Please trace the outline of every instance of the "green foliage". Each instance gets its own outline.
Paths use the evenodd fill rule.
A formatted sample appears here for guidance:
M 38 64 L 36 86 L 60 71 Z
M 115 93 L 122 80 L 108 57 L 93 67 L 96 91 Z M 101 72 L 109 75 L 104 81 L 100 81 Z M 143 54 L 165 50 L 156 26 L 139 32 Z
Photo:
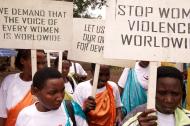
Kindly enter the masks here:
M 89 17 L 91 16 L 86 13 L 84 12 L 86 12 L 88 7 L 92 7 L 90 8 L 95 9 L 96 7 L 100 8 L 107 3 L 106 2 L 105 0 L 74 0 L 74 7 L 73 16 L 76 17 L 80 17 L 91 18 Z

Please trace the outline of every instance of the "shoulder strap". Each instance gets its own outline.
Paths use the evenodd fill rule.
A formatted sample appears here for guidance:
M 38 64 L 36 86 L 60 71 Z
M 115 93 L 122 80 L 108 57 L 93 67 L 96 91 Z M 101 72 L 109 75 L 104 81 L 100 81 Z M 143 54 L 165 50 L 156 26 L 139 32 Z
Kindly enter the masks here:
M 76 122 L 74 114 L 74 109 L 70 100 L 65 100 L 66 107 L 68 111 L 68 113 L 73 123 L 73 126 L 76 126 Z
M 75 87 L 74 83 L 71 77 L 69 76 L 67 76 L 67 78 L 71 85 L 73 91 L 74 93 Z

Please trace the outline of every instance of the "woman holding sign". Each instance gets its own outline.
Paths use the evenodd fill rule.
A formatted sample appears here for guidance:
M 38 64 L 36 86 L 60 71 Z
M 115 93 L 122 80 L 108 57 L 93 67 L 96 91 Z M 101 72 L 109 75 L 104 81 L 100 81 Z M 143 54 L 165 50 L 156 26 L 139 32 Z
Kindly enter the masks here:
M 31 51 L 26 49 L 20 49 L 22 50 L 18 50 L 18 53 L 15 61 L 15 65 L 21 72 L 14 74 L 8 75 L 3 81 L 1 85 L 0 92 L 0 126 L 15 126 L 15 123 L 19 112 L 25 107 L 33 103 L 33 97 L 31 94 L 30 90 L 32 82 L 31 62 Z M 37 51 L 37 68 L 40 69 L 44 67 L 45 67 L 46 64 L 45 55 L 43 51 Z
M 97 90 L 95 98 L 91 97 L 92 85 L 93 80 L 90 80 L 80 83 L 76 88 L 74 95 L 74 99 L 82 108 L 83 106 L 83 110 L 86 114 L 88 118 L 87 119 L 89 126 L 113 126 L 121 122 L 121 109 L 122 103 L 121 103 L 119 91 L 117 86 L 114 82 L 108 81 L 110 77 L 110 70 L 109 66 L 103 65 L 101 65 L 100 68 Z M 95 67 L 96 66 L 92 65 L 92 71 L 94 74 Z
M 156 94 L 156 110 L 154 109 L 146 109 L 147 105 L 145 104 L 138 107 L 128 114 L 123 121 L 123 126 L 174 126 L 190 126 L 190 111 L 184 109 L 180 107 L 181 99 L 182 101 L 183 89 L 183 77 L 180 71 L 177 69 L 173 67 L 165 66 L 160 66 L 162 67 L 158 67 L 157 72 Z

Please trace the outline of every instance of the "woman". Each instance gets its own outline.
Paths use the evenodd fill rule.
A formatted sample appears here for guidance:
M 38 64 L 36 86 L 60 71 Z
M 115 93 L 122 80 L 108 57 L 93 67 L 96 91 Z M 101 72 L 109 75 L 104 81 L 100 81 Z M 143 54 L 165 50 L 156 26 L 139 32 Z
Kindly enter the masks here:
M 64 82 L 61 73 L 56 70 L 57 69 L 51 68 L 45 68 L 39 71 L 34 75 L 33 82 L 31 90 L 32 90 L 32 94 L 36 96 L 37 97 L 39 101 L 38 101 L 32 105 L 25 108 L 20 112 L 16 123 L 16 126 L 37 126 L 35 125 L 44 126 L 75 126 L 73 125 L 80 126 L 88 126 L 88 125 L 85 119 L 85 115 L 79 105 L 75 102 L 70 102 L 73 113 L 70 114 L 74 116 L 74 120 L 69 114 L 69 109 L 66 104 L 66 101 L 62 102 L 64 97 L 64 93 L 63 93 L 65 89 Z
M 33 98 L 30 90 L 32 82 L 31 62 L 31 51 L 27 49 L 19 49 L 18 52 L 17 57 L 16 55 L 15 65 L 21 72 L 14 74 L 8 75 L 3 81 L 1 85 L 0 92 L 0 126 L 15 126 L 15 124 L 18 114 L 23 108 L 32 104 L 33 102 Z M 42 68 L 47 64 L 43 61 L 45 61 L 45 55 L 43 51 L 37 51 L 37 68 L 40 69 Z

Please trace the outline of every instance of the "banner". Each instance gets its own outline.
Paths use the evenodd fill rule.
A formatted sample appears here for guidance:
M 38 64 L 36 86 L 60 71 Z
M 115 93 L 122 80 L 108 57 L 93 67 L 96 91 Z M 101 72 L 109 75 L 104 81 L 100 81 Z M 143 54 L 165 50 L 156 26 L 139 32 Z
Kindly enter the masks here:
M 96 19 L 85 19 L 79 18 L 81 19 L 75 18 L 74 17 L 73 24 L 73 39 L 71 51 L 68 54 L 68 58 L 74 60 L 80 61 L 87 62 L 102 64 L 117 66 L 125 67 L 126 66 L 130 67 L 134 66 L 135 62 L 135 61 L 124 60 L 120 60 L 108 59 L 103 58 L 104 46 L 105 21 Z M 117 51 L 113 49 L 111 53 L 115 53 Z
M 73 7 L 73 3 L 71 2 L 60 1 L 44 0 L 1 0 L 0 3 L 0 48 L 12 48 L 35 49 L 45 49 L 60 50 L 69 49 L 72 38 L 72 27 Z
M 105 49 L 105 57 L 110 58 L 138 60 L 160 61 L 175 62 L 190 62 L 190 58 L 186 58 L 190 55 L 190 21 L 189 23 L 190 15 L 190 9 L 189 7 L 190 1 L 188 0 L 135 0 L 112 0 L 108 1 L 106 24 Z M 113 53 L 112 52 L 113 50 L 117 50 Z

